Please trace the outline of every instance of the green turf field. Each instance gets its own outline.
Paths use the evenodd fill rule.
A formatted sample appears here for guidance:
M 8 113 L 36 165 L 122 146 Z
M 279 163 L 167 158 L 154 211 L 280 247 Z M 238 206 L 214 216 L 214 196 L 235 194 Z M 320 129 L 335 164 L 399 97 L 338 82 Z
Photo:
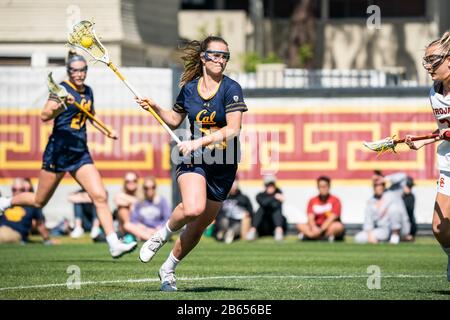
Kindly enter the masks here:
M 349 241 L 345 243 L 322 243 L 298 242 L 293 236 L 280 243 L 275 243 L 272 238 L 263 238 L 251 243 L 239 241 L 228 245 L 217 242 L 209 238 L 204 238 L 197 247 L 178 267 L 177 271 L 179 292 L 173 293 L 159 292 L 158 269 L 168 254 L 173 242 L 167 243 L 149 264 L 138 262 L 138 250 L 118 260 L 113 260 L 108 254 L 106 244 L 92 244 L 87 239 L 76 241 L 62 239 L 62 244 L 51 246 L 39 244 L 0 246 L 0 299 L 240 299 L 450 299 L 450 283 L 446 279 L 447 258 L 432 238 L 421 238 L 415 243 L 395 246 L 387 244 L 375 245 L 356 245 Z M 79 266 L 81 273 L 81 289 L 68 289 L 66 283 L 71 274 L 67 274 L 67 268 L 72 265 Z M 371 265 L 377 265 L 381 271 L 380 289 L 367 289 L 368 276 L 367 269 Z M 376 284 L 375 280 L 368 282 Z

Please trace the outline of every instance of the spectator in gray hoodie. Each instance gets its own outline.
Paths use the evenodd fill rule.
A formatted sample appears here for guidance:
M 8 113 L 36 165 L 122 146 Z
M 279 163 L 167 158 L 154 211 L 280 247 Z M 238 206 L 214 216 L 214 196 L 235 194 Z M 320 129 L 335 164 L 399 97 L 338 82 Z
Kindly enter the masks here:
M 409 219 L 402 197 L 403 187 L 402 188 L 403 178 L 406 182 L 406 175 L 401 173 L 383 177 L 380 171 L 376 171 L 373 180 L 374 195 L 368 200 L 365 212 L 365 217 L 363 226 L 363 230 L 355 235 L 355 242 L 360 243 L 377 243 L 381 241 L 388 241 L 393 244 L 398 244 L 401 238 L 407 236 L 410 232 L 411 225 Z M 386 181 L 390 181 L 391 185 L 389 189 L 386 188 Z

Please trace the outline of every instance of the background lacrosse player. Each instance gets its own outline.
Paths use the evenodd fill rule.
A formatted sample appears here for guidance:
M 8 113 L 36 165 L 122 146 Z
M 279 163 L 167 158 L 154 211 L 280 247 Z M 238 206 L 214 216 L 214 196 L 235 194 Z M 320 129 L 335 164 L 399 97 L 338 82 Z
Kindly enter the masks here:
M 186 228 L 177 241 L 168 258 L 159 271 L 163 291 L 177 291 L 175 279 L 175 267 L 198 243 L 205 229 L 215 218 L 228 194 L 236 176 L 239 149 L 237 141 L 242 122 L 242 113 L 247 110 L 240 85 L 223 74 L 230 56 L 227 42 L 219 37 L 210 36 L 201 42 L 193 41 L 186 47 L 184 57 L 185 67 L 180 84 L 182 87 L 172 111 L 164 109 L 148 98 L 137 99 L 142 108 L 153 108 L 170 127 L 177 128 L 188 115 L 191 126 L 191 135 L 195 136 L 194 131 L 200 130 L 204 135 L 196 139 L 179 143 L 178 148 L 186 156 L 197 150 L 203 150 L 204 154 L 188 164 L 183 162 L 176 167 L 177 179 L 181 193 L 182 201 L 174 210 L 167 224 L 142 246 L 140 253 L 140 260 L 147 263 L 169 238 L 171 234 L 186 225 Z M 207 154 L 214 160 L 213 162 L 205 161 Z
M 423 61 L 423 65 L 428 72 L 434 82 L 430 92 L 430 100 L 432 108 L 438 127 L 438 131 L 442 139 L 445 133 L 450 131 L 450 115 L 449 111 L 450 101 L 450 29 L 440 38 L 430 43 L 427 47 Z M 437 153 L 438 167 L 440 172 L 437 187 L 437 194 L 435 202 L 433 218 L 433 232 L 436 238 L 448 256 L 447 277 L 450 282 L 450 141 L 444 139 L 438 147 Z M 437 141 L 437 139 L 432 139 L 417 141 L 411 141 L 411 136 L 407 136 L 406 143 L 411 149 L 417 150 L 423 146 Z
M 106 235 L 112 257 L 116 258 L 133 250 L 137 246 L 136 242 L 125 244 L 119 241 L 113 227 L 112 215 L 107 203 L 107 195 L 99 173 L 94 164 L 88 149 L 86 127 L 87 114 L 83 112 L 74 105 L 75 101 L 81 105 L 89 112 L 94 113 L 94 100 L 92 88 L 84 84 L 88 67 L 84 58 L 70 51 L 67 64 L 68 79 L 61 83 L 69 94 L 65 102 L 60 100 L 56 95 L 50 94 L 49 98 L 41 113 L 41 120 L 46 121 L 54 119 L 53 130 L 46 147 L 43 157 L 43 162 L 39 177 L 39 183 L 36 193 L 26 192 L 14 196 L 10 199 L 6 198 L 0 198 L 0 212 L 12 205 L 34 206 L 40 208 L 47 204 L 61 180 L 67 171 L 86 190 L 96 207 L 98 217 Z M 63 106 L 67 102 L 67 109 Z M 113 134 L 110 138 L 116 138 Z

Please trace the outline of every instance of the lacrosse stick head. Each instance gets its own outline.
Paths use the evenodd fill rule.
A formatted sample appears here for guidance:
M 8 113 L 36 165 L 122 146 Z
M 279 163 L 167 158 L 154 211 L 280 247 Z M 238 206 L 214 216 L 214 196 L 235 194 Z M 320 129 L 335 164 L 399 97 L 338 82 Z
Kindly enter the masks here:
M 52 76 L 52 72 L 49 72 L 47 79 L 47 86 L 48 88 L 50 93 L 57 95 L 60 100 L 63 101 L 65 100 L 68 95 L 68 93 L 65 87 L 62 86 L 57 84 L 54 80 Z
M 388 137 L 383 139 L 375 141 L 369 142 L 363 142 L 363 145 L 369 149 L 373 151 L 375 151 L 379 154 L 383 153 L 387 151 L 391 151 L 395 152 L 395 147 L 396 145 L 394 141 L 394 137 Z
M 75 24 L 72 28 L 68 35 L 68 44 L 77 48 L 81 49 L 90 55 L 94 59 L 97 61 L 100 61 L 106 64 L 110 62 L 108 53 L 105 47 L 101 43 L 95 34 L 94 25 L 91 21 L 84 20 Z

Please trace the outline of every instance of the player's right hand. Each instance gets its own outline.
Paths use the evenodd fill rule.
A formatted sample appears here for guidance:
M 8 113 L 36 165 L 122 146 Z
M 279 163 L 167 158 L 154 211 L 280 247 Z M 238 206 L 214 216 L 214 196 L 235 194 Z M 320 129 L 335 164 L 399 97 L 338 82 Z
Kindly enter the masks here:
M 75 98 L 70 94 L 69 93 L 65 99 L 66 103 L 71 104 L 73 104 L 75 102 Z
M 405 144 L 412 150 L 418 150 L 419 148 L 412 140 L 412 136 L 410 135 L 406 135 L 405 140 Z
M 151 100 L 151 99 L 147 97 L 143 97 L 139 98 L 135 98 L 135 100 L 143 109 L 148 111 L 151 108 L 155 108 L 156 104 L 156 103 Z

